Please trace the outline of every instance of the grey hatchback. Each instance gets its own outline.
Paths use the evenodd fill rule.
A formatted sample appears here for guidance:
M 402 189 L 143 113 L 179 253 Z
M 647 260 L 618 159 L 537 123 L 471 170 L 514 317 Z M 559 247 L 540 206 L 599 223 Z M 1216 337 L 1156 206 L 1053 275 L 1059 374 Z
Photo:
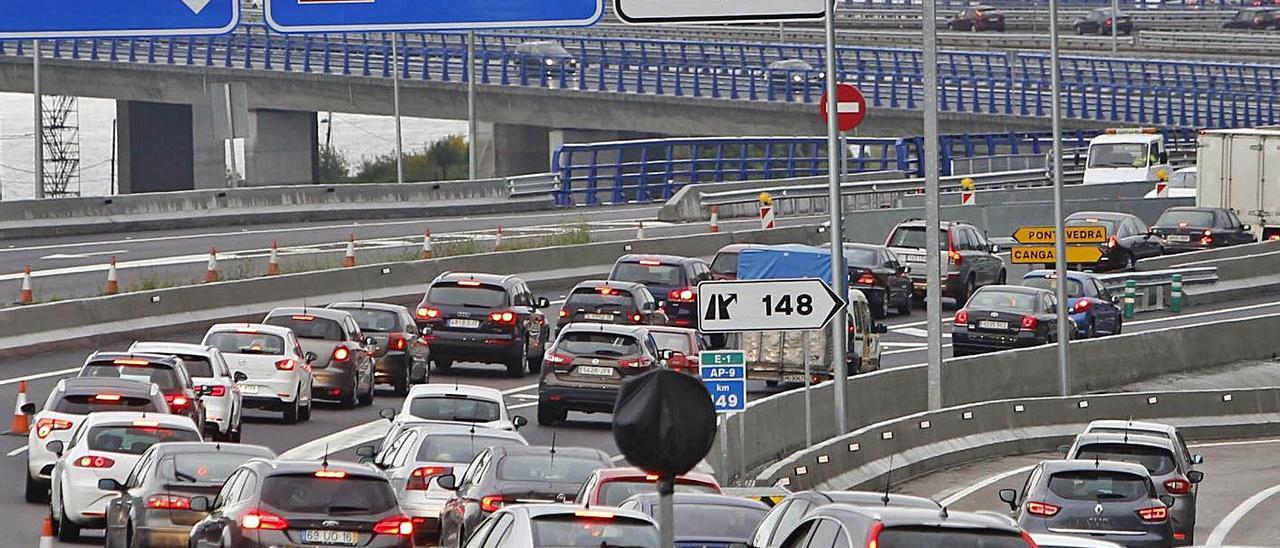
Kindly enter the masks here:
M 1173 545 L 1173 525 L 1168 516 L 1174 501 L 1170 496 L 1159 496 L 1146 468 L 1141 465 L 1125 462 L 1097 460 L 1054 460 L 1042 462 L 1033 469 L 1021 493 L 1013 489 L 1001 489 L 999 497 L 1009 505 L 1019 526 L 1030 532 L 1089 536 L 1096 539 L 1112 541 L 1130 548 L 1163 548 Z

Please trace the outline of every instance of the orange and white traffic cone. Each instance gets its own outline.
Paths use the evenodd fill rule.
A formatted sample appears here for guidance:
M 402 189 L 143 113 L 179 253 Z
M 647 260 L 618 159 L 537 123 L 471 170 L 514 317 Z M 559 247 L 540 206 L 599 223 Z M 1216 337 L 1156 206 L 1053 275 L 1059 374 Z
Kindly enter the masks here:
M 711 211 L 711 216 L 709 224 L 709 233 L 716 233 L 721 232 L 718 223 L 719 218 L 718 215 L 718 206 L 712 206 Z
M 269 276 L 274 276 L 279 274 L 279 268 L 278 245 L 277 241 L 273 240 L 268 260 L 266 275 Z
M 116 264 L 116 257 L 112 256 L 107 274 L 107 279 L 104 294 L 109 295 L 117 294 L 119 290 L 117 269 Z
M 342 265 L 343 268 L 348 268 L 356 266 L 356 260 L 354 246 L 354 233 L 349 237 Z
M 14 412 L 9 433 L 13 435 L 26 435 L 29 431 L 30 424 L 28 415 L 22 411 L 22 407 L 27 403 L 27 392 L 26 381 L 20 381 L 18 391 L 17 398 L 15 402 Z
M 637 231 L 635 237 L 637 240 L 644 239 L 645 235 L 644 234 L 644 228 L 643 221 L 638 221 Z
M 501 247 L 503 240 L 503 228 L 500 226 L 498 226 L 496 232 L 494 248 L 496 250 Z
M 54 544 L 54 538 L 52 518 L 47 515 L 44 520 L 38 548 L 53 548 Z
M 31 267 L 28 265 L 24 265 L 24 272 L 22 280 L 19 304 L 29 304 L 33 303 L 33 296 L 31 276 Z
M 420 259 L 429 259 L 433 258 L 432 238 L 430 229 L 426 229 L 423 236 L 422 248 L 420 252 Z
M 219 276 L 217 263 L 216 248 L 211 246 L 206 275 L 206 282 L 216 282 L 219 280 Z

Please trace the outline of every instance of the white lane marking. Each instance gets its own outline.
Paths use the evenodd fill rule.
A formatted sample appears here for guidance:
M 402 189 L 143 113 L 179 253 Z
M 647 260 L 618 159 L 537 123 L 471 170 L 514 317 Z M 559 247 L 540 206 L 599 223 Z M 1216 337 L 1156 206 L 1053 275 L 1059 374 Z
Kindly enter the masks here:
M 66 254 L 58 253 L 45 256 L 38 258 L 41 260 L 74 259 L 81 259 L 96 256 L 116 255 L 121 254 L 128 253 L 128 250 L 111 250 L 109 251 L 89 252 L 77 254 Z
M 510 395 L 535 389 L 539 386 L 536 382 L 533 384 L 525 385 L 501 391 L 502 395 Z
M 507 406 L 509 410 L 522 409 L 537 406 L 538 402 L 533 402 L 525 403 Z
M 892 329 L 893 332 L 920 338 L 928 338 L 928 330 L 915 327 L 907 327 L 905 328 Z
M 914 327 L 927 325 L 927 319 L 899 324 L 890 324 L 889 327 L 893 330 L 898 330 L 902 328 Z M 955 320 L 953 316 L 948 318 L 943 318 L 942 321 L 943 324 L 951 323 Z
M 1180 314 L 1176 315 L 1137 321 L 1127 321 L 1123 323 L 1126 325 L 1139 325 L 1179 319 L 1193 318 L 1216 315 L 1226 313 L 1237 312 L 1272 307 L 1280 305 L 1280 301 L 1275 301 L 1271 302 L 1214 310 L 1200 312 L 1189 314 Z
M 387 431 L 387 424 L 385 420 L 381 419 L 354 426 L 302 444 L 280 454 L 280 458 L 285 459 L 316 460 L 324 456 L 326 450 L 331 454 L 352 447 L 378 439 L 386 435 Z
M 1280 485 L 1274 485 L 1257 493 L 1234 508 L 1212 531 L 1205 543 L 1206 546 L 1221 546 L 1231 531 L 1244 517 L 1269 498 L 1280 492 Z
M 176 256 L 121 262 L 117 263 L 117 269 L 122 270 L 136 268 L 199 263 L 206 263 L 209 259 L 209 254 Z M 31 276 L 35 278 L 105 271 L 111 266 L 107 263 L 102 263 L 60 268 L 33 270 Z M 216 257 L 220 260 L 238 259 L 254 253 L 262 255 L 263 251 L 250 251 L 243 254 L 229 253 L 218 253 Z M 14 280 L 22 278 L 24 273 L 0 274 L 0 281 Z
M 514 394 L 510 396 L 514 399 L 523 400 L 529 401 L 527 400 L 536 400 L 540 397 L 535 394 Z
M 906 348 L 915 349 L 926 348 L 929 344 L 926 342 L 917 343 L 903 342 L 881 342 L 879 346 L 889 348 Z
M 26 452 L 29 448 L 27 446 L 23 446 L 13 450 L 6 454 L 7 457 L 14 457 Z
M 970 496 L 974 493 L 993 484 L 1021 473 L 1028 472 L 1034 468 L 1034 464 L 1021 467 L 992 475 L 964 488 L 941 500 L 940 503 L 943 506 L 950 506 L 961 500 Z
M 71 368 L 36 374 L 0 380 L 0 386 L 16 384 L 22 381 L 32 380 L 63 375 L 73 374 L 79 371 L 79 367 Z
M 1196 444 L 1192 444 L 1188 445 L 1188 448 L 1222 447 L 1269 444 L 1280 443 L 1280 439 L 1266 439 L 1262 440 L 1235 441 L 1227 442 L 1216 442 Z

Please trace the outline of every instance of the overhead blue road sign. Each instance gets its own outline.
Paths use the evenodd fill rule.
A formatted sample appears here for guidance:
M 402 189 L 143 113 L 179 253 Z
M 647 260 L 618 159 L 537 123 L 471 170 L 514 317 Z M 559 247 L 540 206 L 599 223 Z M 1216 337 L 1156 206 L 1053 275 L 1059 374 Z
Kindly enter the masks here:
M 240 0 L 0 0 L 0 38 L 115 37 L 167 36 L 172 35 L 211 35 L 228 33 L 238 24 L 240 17 Z
M 744 411 L 746 407 L 746 390 L 745 385 L 746 377 L 745 356 L 742 351 L 705 351 L 700 353 L 700 372 L 704 385 L 707 389 L 717 412 L 722 413 Z
M 265 0 L 264 17 L 269 26 L 280 32 L 392 31 L 427 30 L 461 30 L 491 28 L 587 26 L 596 22 L 603 13 L 602 0 L 447 0 L 435 1 L 413 0 Z

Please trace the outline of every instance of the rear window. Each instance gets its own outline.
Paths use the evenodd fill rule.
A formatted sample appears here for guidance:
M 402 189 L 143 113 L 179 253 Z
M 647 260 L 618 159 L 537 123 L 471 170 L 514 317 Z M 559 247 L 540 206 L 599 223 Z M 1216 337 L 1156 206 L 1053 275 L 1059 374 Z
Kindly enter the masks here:
M 264 324 L 290 328 L 298 338 L 315 339 L 337 341 L 345 340 L 342 326 L 337 321 L 313 316 L 292 316 L 287 315 L 268 318 Z
M 468 463 L 482 450 L 492 447 L 524 446 L 519 440 L 503 437 L 478 436 L 466 435 L 434 435 L 428 437 L 419 447 L 417 461 L 459 463 Z
M 1049 278 L 1041 276 L 1034 276 L 1036 277 L 1024 278 L 1022 285 L 1026 287 L 1055 290 L 1057 286 L 1057 278 Z M 1083 286 L 1079 281 L 1072 279 L 1068 279 L 1067 288 L 1068 297 L 1074 298 L 1083 296 Z
M 351 313 L 360 329 L 364 332 L 389 332 L 398 330 L 402 328 L 399 321 L 400 316 L 395 312 L 383 310 L 365 309 L 338 309 Z
M 616 265 L 609 279 L 639 283 L 647 285 L 667 287 L 687 285 L 684 274 L 684 270 L 680 265 L 664 264 L 645 264 L 641 262 L 621 262 Z
M 155 364 L 139 365 L 118 365 L 113 362 L 94 362 L 86 365 L 80 373 L 80 377 L 99 378 L 115 378 L 132 381 L 155 384 L 163 391 L 178 389 L 182 385 L 181 380 L 177 372 L 168 366 Z
M 579 288 L 570 293 L 563 308 L 570 309 L 585 307 L 619 310 L 635 308 L 634 298 L 630 291 L 612 288 L 606 293 L 600 288 Z
M 680 519 L 676 520 L 676 537 L 681 538 L 728 539 L 740 539 L 743 543 L 750 538 L 751 534 L 767 513 L 767 509 L 748 507 L 733 507 L 703 504 L 678 504 L 675 510 Z
M 601 546 L 625 546 L 629 548 L 657 548 L 659 544 L 657 528 L 649 522 L 632 518 L 617 516 L 610 518 L 580 517 L 570 514 L 534 517 L 532 521 L 532 533 L 534 545 L 563 548 L 597 548 Z
M 845 246 L 843 252 L 847 264 L 851 266 L 864 267 L 882 267 L 878 250 L 859 247 Z
M 226 452 L 203 452 L 199 453 L 178 453 L 162 461 L 160 468 L 160 475 L 165 482 L 180 484 L 222 484 L 236 468 L 252 458 L 261 457 L 271 458 L 269 454 L 257 454 L 251 455 Z
M 629 335 L 617 334 L 595 331 L 569 331 L 563 334 L 557 345 L 557 350 L 580 355 L 593 355 L 609 357 L 616 357 L 636 355 L 640 352 L 639 343 L 636 338 Z
M 922 226 L 898 226 L 890 237 L 887 246 L 892 247 L 923 249 L 926 247 L 926 229 Z M 944 229 L 940 231 L 939 249 L 944 251 L 948 249 L 948 231 Z
M 673 350 L 687 355 L 691 354 L 695 351 L 691 346 L 690 338 L 686 335 L 678 333 L 668 333 L 655 331 L 651 333 L 659 348 L 665 350 Z
M 1133 501 L 1143 498 L 1153 497 L 1152 488 L 1147 478 L 1128 473 L 1096 470 L 1084 471 L 1064 472 L 1053 474 L 1049 480 L 1048 487 L 1053 494 L 1064 499 L 1091 501 Z
M 1064 226 L 1072 227 L 1083 226 L 1103 226 L 1107 234 L 1116 234 L 1117 230 L 1117 221 L 1109 219 L 1087 218 L 1070 218 L 1064 221 Z
M 212 367 L 212 365 L 207 357 L 196 355 L 176 355 L 181 359 L 190 376 L 208 378 L 215 376 Z
M 1173 227 L 1184 226 L 1201 228 L 1214 226 L 1214 222 L 1212 213 L 1208 211 L 1182 210 L 1169 210 L 1160 216 L 1154 225 L 1165 227 Z
M 477 308 L 495 308 L 507 305 L 507 295 L 505 290 L 501 287 L 489 285 L 463 286 L 449 282 L 434 284 L 429 290 L 426 296 L 427 303 L 439 306 L 463 306 Z
M 1105 460 L 1127 462 L 1143 465 L 1152 476 L 1161 476 L 1173 472 L 1176 466 L 1172 453 L 1162 448 L 1144 445 L 1130 444 L 1099 443 L 1084 445 L 1080 447 L 1075 458 L 1083 460 Z
M 385 479 L 358 477 L 332 478 L 319 478 L 312 474 L 300 475 L 279 475 L 266 478 L 262 486 L 261 501 L 264 505 L 283 512 L 296 513 L 323 514 L 327 516 L 381 514 L 397 508 L 397 501 L 390 485 Z
M 891 527 L 883 530 L 879 536 L 879 547 L 884 548 L 1025 548 L 1029 545 L 1022 537 L 1020 533 L 988 530 L 968 530 L 916 527 Z
M 131 426 L 126 425 L 106 425 L 92 427 L 86 436 L 89 450 L 134 455 L 140 455 L 153 445 L 164 442 L 181 442 L 200 441 L 200 436 L 195 431 L 168 427 Z
M 1030 293 L 985 290 L 974 295 L 966 306 L 971 309 L 994 309 L 1032 312 L 1036 310 L 1037 295 Z
M 425 420 L 437 420 L 459 422 L 487 422 L 500 420 L 500 407 L 496 401 L 465 397 L 433 396 L 415 397 L 410 403 L 410 416 Z
M 656 483 L 642 480 L 623 480 L 619 481 L 610 481 L 602 485 L 601 492 L 602 506 L 617 506 L 630 497 L 637 494 L 652 493 L 656 492 Z M 718 490 L 708 485 L 676 483 L 674 492 L 681 493 L 692 493 L 719 494 Z
M 546 455 L 510 455 L 500 461 L 497 470 L 498 479 L 509 481 L 582 484 L 591 473 L 605 465 L 601 460 L 587 458 L 548 454 Z
M 1169 434 L 1163 431 L 1145 430 L 1136 428 L 1102 427 L 1094 427 L 1087 430 L 1086 434 L 1099 434 L 1103 433 L 1126 434 L 1131 434 L 1170 439 Z
M 733 253 L 718 253 L 714 258 L 710 266 L 710 270 L 716 274 L 728 275 L 733 276 L 737 274 L 739 254 L 735 252 Z
M 276 335 L 263 333 L 246 333 L 230 331 L 212 333 L 205 339 L 204 344 L 218 348 L 222 353 L 265 355 L 283 355 L 285 346 L 284 338 Z
M 77 394 L 67 395 L 54 402 L 51 411 L 61 413 L 79 415 L 86 415 L 94 412 L 107 411 L 166 412 L 165 408 L 160 410 L 151 399 L 146 397 L 133 397 L 125 396 L 114 393 L 104 393 L 102 398 L 97 394 Z

